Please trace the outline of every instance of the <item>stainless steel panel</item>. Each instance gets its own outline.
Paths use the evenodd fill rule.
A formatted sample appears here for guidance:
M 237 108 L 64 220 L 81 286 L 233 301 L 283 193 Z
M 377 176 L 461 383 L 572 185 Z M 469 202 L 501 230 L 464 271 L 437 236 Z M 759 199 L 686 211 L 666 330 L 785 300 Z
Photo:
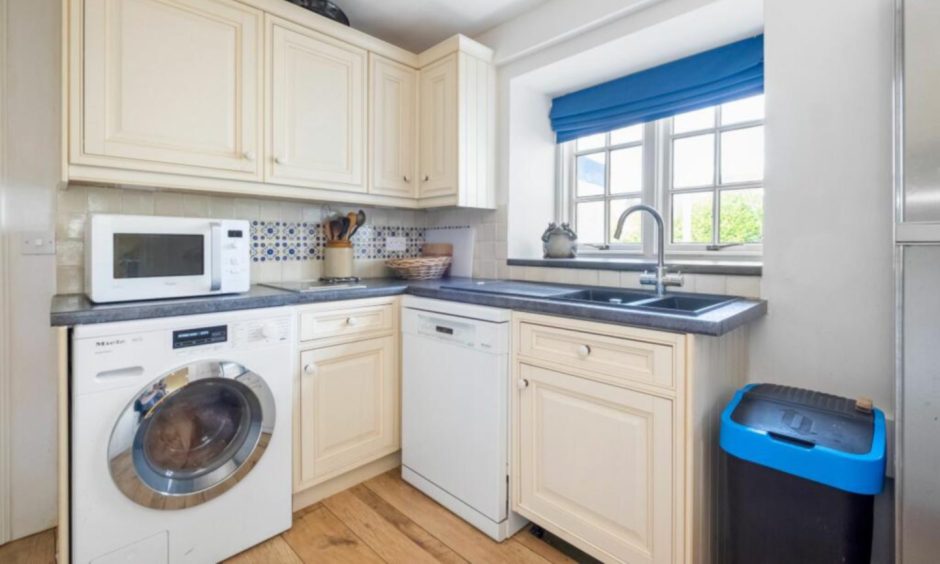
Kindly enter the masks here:
M 940 222 L 940 65 L 937 60 L 940 48 L 940 3 L 936 0 L 904 0 L 903 11 L 903 126 L 904 222 Z
M 899 402 L 903 407 L 903 416 L 899 421 L 900 451 L 904 458 L 898 469 L 900 479 L 897 493 L 899 500 L 898 530 L 899 562 L 934 562 L 940 552 L 940 474 L 940 290 L 940 245 L 905 246 L 903 257 L 903 293 L 902 318 L 903 342 L 901 349 L 903 372 Z

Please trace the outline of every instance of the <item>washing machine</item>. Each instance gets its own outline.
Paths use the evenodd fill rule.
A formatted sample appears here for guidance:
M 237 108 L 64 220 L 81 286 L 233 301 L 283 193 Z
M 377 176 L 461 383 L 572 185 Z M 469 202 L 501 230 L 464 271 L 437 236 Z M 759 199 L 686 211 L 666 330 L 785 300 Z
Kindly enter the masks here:
M 291 527 L 292 378 L 296 356 L 293 313 L 288 307 L 81 326 L 72 332 L 70 399 L 71 554 L 73 563 L 208 564 L 230 557 Z

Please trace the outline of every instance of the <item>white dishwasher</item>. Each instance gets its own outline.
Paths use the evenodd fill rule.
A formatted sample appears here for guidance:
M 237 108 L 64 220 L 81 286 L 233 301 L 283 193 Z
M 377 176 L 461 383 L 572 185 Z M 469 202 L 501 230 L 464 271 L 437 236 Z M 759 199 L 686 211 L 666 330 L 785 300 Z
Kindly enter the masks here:
M 503 541 L 524 526 L 526 521 L 508 509 L 510 314 L 508 310 L 409 296 L 403 298 L 402 475 L 405 480 L 494 539 Z

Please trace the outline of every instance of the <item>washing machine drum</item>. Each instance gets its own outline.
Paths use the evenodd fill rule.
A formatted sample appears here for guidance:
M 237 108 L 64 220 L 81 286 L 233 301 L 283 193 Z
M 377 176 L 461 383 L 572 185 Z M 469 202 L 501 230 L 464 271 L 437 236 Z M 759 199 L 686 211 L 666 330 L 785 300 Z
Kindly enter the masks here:
M 198 505 L 220 495 L 235 485 L 248 474 L 263 454 L 274 430 L 275 414 L 274 399 L 268 386 L 261 377 L 235 362 L 203 361 L 187 365 L 157 379 L 135 396 L 122 413 L 112 433 L 108 451 L 111 476 L 118 488 L 133 501 L 154 509 L 180 509 Z

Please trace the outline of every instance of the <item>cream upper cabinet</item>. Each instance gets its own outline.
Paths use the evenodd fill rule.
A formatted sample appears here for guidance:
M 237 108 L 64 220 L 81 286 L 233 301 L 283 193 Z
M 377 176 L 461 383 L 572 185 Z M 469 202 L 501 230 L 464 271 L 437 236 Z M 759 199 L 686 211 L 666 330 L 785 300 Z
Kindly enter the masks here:
M 409 198 L 415 198 L 418 183 L 415 174 L 416 163 L 417 93 L 417 70 L 374 54 L 370 54 L 371 94 L 370 114 L 371 164 L 370 193 Z
M 83 80 L 70 88 L 69 97 L 73 112 L 70 151 L 72 162 L 118 168 L 252 180 L 260 179 L 260 152 L 262 12 L 237 2 L 225 0 L 88 0 L 73 3 L 73 26 L 77 20 L 84 46 L 82 64 Z
M 393 335 L 309 350 L 302 353 L 299 393 L 295 416 L 298 422 L 298 447 L 294 455 L 300 459 L 295 472 L 295 491 L 303 490 L 400 449 L 398 341 Z
M 266 167 L 266 180 L 271 183 L 360 192 L 366 191 L 366 117 L 367 51 L 277 18 L 268 18 L 270 49 L 268 113 L 268 156 Z
M 635 563 L 673 563 L 674 496 L 673 491 L 673 405 L 669 400 L 522 363 L 519 372 L 518 430 L 520 443 L 517 504 L 537 523 L 552 523 L 609 556 L 602 560 Z
M 419 163 L 420 185 L 419 196 L 424 199 L 437 197 L 458 196 L 458 176 L 457 145 L 458 139 L 457 54 L 453 54 L 421 70 L 419 99 L 420 113 L 420 158 Z

